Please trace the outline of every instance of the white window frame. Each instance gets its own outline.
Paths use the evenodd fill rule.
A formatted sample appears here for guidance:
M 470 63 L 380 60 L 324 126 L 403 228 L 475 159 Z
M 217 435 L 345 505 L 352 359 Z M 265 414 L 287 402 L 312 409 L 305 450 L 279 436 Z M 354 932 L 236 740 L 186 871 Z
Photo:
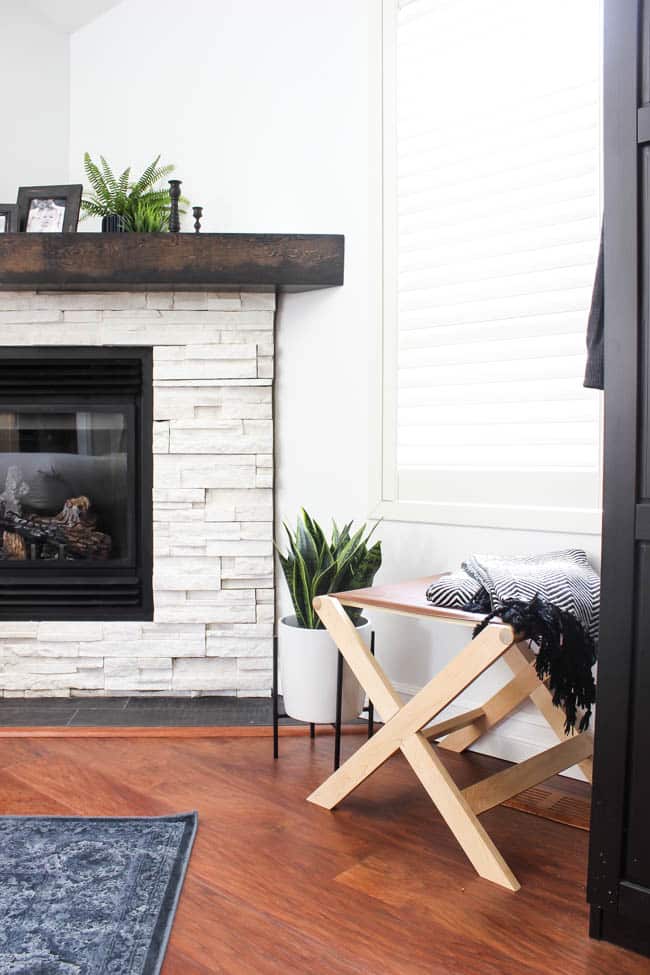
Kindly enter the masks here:
M 379 165 L 370 180 L 370 224 L 371 262 L 376 274 L 371 273 L 370 320 L 377 323 L 375 345 L 370 351 L 371 386 L 370 517 L 396 521 L 565 533 L 573 535 L 600 535 L 602 522 L 602 508 L 554 508 L 525 505 L 404 501 L 397 498 L 395 379 L 398 346 L 396 253 L 397 249 L 396 146 L 396 107 L 395 103 L 397 12 L 397 0 L 375 0 L 371 16 L 370 73 L 370 160 L 379 159 Z M 600 402 L 600 428 L 602 445 L 603 406 Z M 602 446 L 599 464 L 602 484 Z M 458 477 L 466 476 L 466 472 L 459 471 Z

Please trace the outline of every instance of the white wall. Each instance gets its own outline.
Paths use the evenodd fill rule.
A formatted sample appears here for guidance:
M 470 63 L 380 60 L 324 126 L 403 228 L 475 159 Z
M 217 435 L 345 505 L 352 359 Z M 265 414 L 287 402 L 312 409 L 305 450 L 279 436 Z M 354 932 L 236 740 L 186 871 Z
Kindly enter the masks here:
M 0 81 L 2 89 L 2 151 L 0 155 L 0 202 L 15 203 L 18 186 L 68 183 L 69 109 L 69 38 L 65 32 L 47 23 L 30 9 L 22 0 L 3 0 L 0 4 Z
M 204 231 L 341 230 L 340 216 L 363 190 L 347 167 L 362 169 L 366 156 L 362 133 L 353 131 L 363 118 L 365 0 L 337 0 L 326 5 L 298 0 L 187 0 L 181 8 L 171 0 L 127 0 L 71 37 L 71 173 L 81 177 L 83 152 L 103 153 L 116 168 L 141 168 L 159 153 L 174 164 L 192 203 L 204 205 Z M 350 100 L 345 89 L 351 68 L 358 77 Z M 119 64 L 114 45 L 105 43 L 105 37 L 119 37 Z
M 102 152 L 117 166 L 142 166 L 159 152 L 175 163 L 187 196 L 204 207 L 206 231 L 334 232 L 346 235 L 346 284 L 342 289 L 282 297 L 279 310 L 277 372 L 278 516 L 291 520 L 302 503 L 320 520 L 368 517 L 372 359 L 377 327 L 375 212 L 377 77 L 370 83 L 377 38 L 371 19 L 379 0 L 186 0 L 181 9 L 171 0 L 127 0 L 119 7 L 72 36 L 71 176 L 80 177 L 83 151 Z M 379 534 L 384 544 L 383 580 L 398 580 L 454 567 L 471 551 L 525 553 L 580 543 L 596 558 L 599 539 L 511 531 L 384 523 Z M 401 619 L 377 618 L 378 652 L 392 677 L 407 691 L 424 684 L 468 634 Z M 502 727 L 490 746 L 504 756 L 519 758 L 554 739 L 532 711 Z M 104 44 L 104 37 L 120 37 L 119 70 L 113 46 Z M 489 677 L 487 693 L 496 688 L 499 678 Z M 479 701 L 478 688 L 469 692 L 471 702 Z M 288 608 L 282 583 L 282 607 Z

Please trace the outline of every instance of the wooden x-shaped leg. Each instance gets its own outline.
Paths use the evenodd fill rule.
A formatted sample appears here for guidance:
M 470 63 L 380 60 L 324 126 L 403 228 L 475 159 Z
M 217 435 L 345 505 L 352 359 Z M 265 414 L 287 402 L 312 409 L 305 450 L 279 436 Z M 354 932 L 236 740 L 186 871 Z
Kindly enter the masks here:
M 384 719 L 385 725 L 317 789 L 308 797 L 310 801 L 331 810 L 400 748 L 427 792 L 454 834 L 479 875 L 514 891 L 519 889 L 519 884 L 478 819 L 470 804 L 449 774 L 421 729 L 515 643 L 513 631 L 508 625 L 489 626 L 463 649 L 449 664 L 406 704 L 401 701 L 375 659 L 369 652 L 340 603 L 333 597 L 319 597 L 313 605 L 355 675 Z
M 504 720 L 528 698 L 535 704 L 562 743 L 566 740 L 563 712 L 553 704 L 551 691 L 538 678 L 535 669 L 535 656 L 525 643 L 518 643 L 508 649 L 503 658 L 515 676 L 480 708 L 476 709 L 476 719 L 470 723 L 464 723 L 457 731 L 452 727 L 448 728 L 450 732 L 440 744 L 441 748 L 456 752 L 462 752 L 492 728 Z M 590 752 L 588 757 L 577 763 L 588 781 L 592 782 L 592 761 Z M 427 730 L 428 737 L 439 737 L 446 733 L 447 729 L 439 727 Z M 587 735 L 587 741 L 593 746 L 592 737 Z
M 565 736 L 563 714 L 553 705 L 551 693 L 536 675 L 533 654 L 524 643 L 518 643 L 511 627 L 502 623 L 488 626 L 416 695 L 404 704 L 367 648 L 336 597 L 319 597 L 313 604 L 346 661 L 384 719 L 384 726 L 307 798 L 329 810 L 337 805 L 392 755 L 400 749 L 479 874 L 515 892 L 520 886 L 476 816 L 577 763 L 590 779 L 593 744 L 590 734 Z M 536 704 L 561 741 L 557 746 L 460 791 L 435 752 L 428 739 L 446 736 L 441 747 L 461 752 L 529 698 Z M 430 726 L 424 727 L 499 658 L 503 656 L 515 676 L 481 707 Z

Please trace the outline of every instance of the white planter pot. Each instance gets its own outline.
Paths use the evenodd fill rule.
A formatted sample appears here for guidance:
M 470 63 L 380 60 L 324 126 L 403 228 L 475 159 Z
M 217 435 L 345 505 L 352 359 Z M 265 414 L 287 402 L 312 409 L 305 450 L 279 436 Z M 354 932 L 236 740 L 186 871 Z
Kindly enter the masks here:
M 297 627 L 295 616 L 287 616 L 279 621 L 279 657 L 281 684 L 285 710 L 287 714 L 295 719 L 307 722 L 323 724 L 334 723 L 336 718 L 337 648 L 327 630 L 322 629 L 314 630 Z M 358 716 L 364 705 L 365 693 L 344 660 L 342 694 L 342 722 L 348 721 Z M 357 629 L 367 646 L 370 640 L 370 623 L 363 619 Z

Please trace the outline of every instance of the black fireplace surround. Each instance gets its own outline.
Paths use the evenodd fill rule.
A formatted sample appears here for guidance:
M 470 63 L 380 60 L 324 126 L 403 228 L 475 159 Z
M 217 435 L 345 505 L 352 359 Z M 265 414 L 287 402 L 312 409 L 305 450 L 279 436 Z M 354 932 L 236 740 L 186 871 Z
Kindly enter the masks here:
M 153 620 L 152 573 L 152 351 L 149 347 L 94 347 L 0 348 L 0 620 Z

